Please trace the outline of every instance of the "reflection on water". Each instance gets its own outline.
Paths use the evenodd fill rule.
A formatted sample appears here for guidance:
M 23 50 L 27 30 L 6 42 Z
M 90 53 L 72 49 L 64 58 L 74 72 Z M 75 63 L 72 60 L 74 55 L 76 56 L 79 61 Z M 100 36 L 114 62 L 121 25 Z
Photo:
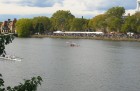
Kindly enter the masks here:
M 13 55 L 23 58 L 21 62 L 10 62 L 0 61 L 0 71 L 3 75 L 6 80 L 6 85 L 15 85 L 22 81 L 25 77 L 27 79 L 31 77 L 40 75 L 44 80 L 43 84 L 39 89 L 39 91 L 94 91 L 139 91 L 140 87 L 140 60 L 139 62 L 140 56 L 140 42 L 120 42 L 106 41 L 88 40 L 78 39 L 74 40 L 70 39 L 51 39 L 47 38 L 41 39 L 30 38 L 24 39 L 20 39 L 16 38 L 11 45 L 6 46 L 7 53 Z M 80 45 L 79 47 L 71 47 L 66 44 L 71 41 Z

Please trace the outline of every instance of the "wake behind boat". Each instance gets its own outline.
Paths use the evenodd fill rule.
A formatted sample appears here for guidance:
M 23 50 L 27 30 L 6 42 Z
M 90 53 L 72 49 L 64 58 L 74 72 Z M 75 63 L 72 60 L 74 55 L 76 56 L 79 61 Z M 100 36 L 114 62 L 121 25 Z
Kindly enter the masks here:
M 15 56 L 9 55 L 2 55 L 4 56 L 0 56 L 0 59 L 13 61 L 21 61 L 21 58 Z

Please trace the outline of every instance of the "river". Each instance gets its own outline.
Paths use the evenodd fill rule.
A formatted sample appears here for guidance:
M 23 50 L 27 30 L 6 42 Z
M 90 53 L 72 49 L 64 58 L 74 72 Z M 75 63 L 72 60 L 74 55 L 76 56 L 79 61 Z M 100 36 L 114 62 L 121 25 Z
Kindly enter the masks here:
M 15 38 L 12 43 L 6 46 L 6 50 L 7 54 L 14 55 L 22 58 L 22 62 L 14 61 L 4 61 L 0 58 L 0 73 L 2 73 L 5 81 L 6 86 L 10 85 L 11 86 L 17 85 L 25 79 L 29 79 L 34 76 L 41 76 L 43 79 L 42 85 L 38 87 L 38 91 L 140 91 L 140 42 L 113 41 L 92 40 L 84 39 L 63 39 L 43 38 Z M 81 46 L 75 47 L 70 47 L 68 42 L 75 42 Z

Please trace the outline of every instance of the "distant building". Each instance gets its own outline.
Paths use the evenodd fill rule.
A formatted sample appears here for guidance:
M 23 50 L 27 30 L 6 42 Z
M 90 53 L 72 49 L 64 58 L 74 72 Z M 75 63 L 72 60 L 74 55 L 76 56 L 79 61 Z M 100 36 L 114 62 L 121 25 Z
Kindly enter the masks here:
M 6 21 L 2 22 L 1 26 L 0 27 L 0 33 L 16 33 L 15 24 L 17 20 L 16 21 L 16 17 L 12 22 L 9 18 L 8 21 Z

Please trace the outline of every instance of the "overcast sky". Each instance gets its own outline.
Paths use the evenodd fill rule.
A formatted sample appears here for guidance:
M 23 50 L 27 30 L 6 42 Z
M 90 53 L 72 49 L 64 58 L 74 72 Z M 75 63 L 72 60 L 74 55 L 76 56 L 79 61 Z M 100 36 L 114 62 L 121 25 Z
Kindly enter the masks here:
M 127 11 L 125 12 L 129 13 L 127 12 L 133 13 L 135 11 L 136 7 L 136 0 L 0 0 L 0 21 L 7 20 L 8 18 L 13 19 L 14 17 L 18 19 L 21 18 L 31 18 L 35 16 L 46 16 L 51 17 L 52 14 L 58 10 L 70 10 L 72 14 L 76 16 L 77 17 L 81 17 L 83 16 L 88 19 L 93 17 L 99 14 L 103 13 L 108 9 L 112 7 L 119 6 L 123 6 Z

